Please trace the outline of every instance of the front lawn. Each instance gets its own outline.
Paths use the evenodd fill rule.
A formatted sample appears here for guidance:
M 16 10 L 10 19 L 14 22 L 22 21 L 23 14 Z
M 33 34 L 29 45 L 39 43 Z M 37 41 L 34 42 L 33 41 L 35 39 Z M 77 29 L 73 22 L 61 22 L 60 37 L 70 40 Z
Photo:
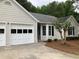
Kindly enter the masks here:
M 46 45 L 47 46 L 55 49 L 69 53 L 70 53 L 74 54 L 79 55 L 79 40 L 72 40 L 70 41 L 66 41 L 66 44 L 65 45 L 60 42 L 62 41 L 57 41 L 47 42 Z

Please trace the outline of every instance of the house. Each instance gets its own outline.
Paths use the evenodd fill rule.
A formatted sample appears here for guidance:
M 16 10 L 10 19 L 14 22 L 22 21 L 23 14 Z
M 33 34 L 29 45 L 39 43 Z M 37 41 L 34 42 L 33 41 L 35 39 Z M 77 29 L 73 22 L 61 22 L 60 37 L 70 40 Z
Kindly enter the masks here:
M 55 22 L 53 21 L 58 19 L 57 18 L 53 16 L 46 15 L 34 13 L 31 13 L 26 10 L 15 0 L 0 0 L 0 46 L 12 45 L 25 44 L 36 43 L 41 40 L 42 41 L 46 41 L 48 39 L 53 39 L 57 38 L 60 39 L 60 35 L 56 28 L 52 25 L 52 22 Z M 72 24 L 72 26 L 71 26 L 67 36 L 78 36 L 79 27 L 78 27 L 79 25 L 73 16 L 71 16 L 66 19 L 66 20 L 71 22 Z
M 35 13 L 31 13 L 38 21 L 39 19 L 37 31 L 38 31 L 38 40 L 45 41 L 49 39 L 61 39 L 60 33 L 58 31 L 53 24 L 54 21 L 57 20 L 58 20 L 57 17 L 46 15 Z M 71 26 L 69 28 L 67 34 L 66 32 L 67 35 L 65 36 L 70 37 L 78 37 L 79 33 L 78 30 L 79 32 L 79 25 L 75 18 L 71 15 L 72 16 L 62 17 L 58 19 L 62 19 L 62 20 L 71 22 Z M 64 33 L 63 36 L 64 38 Z
M 38 20 L 35 18 L 26 10 L 15 0 L 0 0 L 0 46 L 13 45 L 22 44 L 35 43 L 33 42 L 37 43 L 37 24 Z

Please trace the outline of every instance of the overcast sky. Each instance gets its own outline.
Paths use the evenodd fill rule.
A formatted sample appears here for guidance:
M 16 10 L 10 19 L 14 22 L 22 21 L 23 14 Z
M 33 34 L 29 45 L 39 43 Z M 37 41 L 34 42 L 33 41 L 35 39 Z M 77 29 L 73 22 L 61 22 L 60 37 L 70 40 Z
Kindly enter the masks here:
M 46 5 L 51 2 L 54 1 L 62 2 L 63 1 L 63 2 L 67 0 L 28 0 L 29 1 L 35 6 L 39 6 Z

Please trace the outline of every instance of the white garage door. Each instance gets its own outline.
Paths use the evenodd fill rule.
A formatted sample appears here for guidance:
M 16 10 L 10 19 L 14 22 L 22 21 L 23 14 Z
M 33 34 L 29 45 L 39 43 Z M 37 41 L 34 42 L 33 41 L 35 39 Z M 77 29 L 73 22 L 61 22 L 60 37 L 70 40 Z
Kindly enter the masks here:
M 5 46 L 6 44 L 6 35 L 5 32 L 6 34 L 5 29 L 6 29 L 5 24 L 0 24 L 0 46 Z
M 34 29 L 32 25 L 11 25 L 11 34 L 9 42 L 10 45 L 22 44 L 33 43 L 34 43 Z

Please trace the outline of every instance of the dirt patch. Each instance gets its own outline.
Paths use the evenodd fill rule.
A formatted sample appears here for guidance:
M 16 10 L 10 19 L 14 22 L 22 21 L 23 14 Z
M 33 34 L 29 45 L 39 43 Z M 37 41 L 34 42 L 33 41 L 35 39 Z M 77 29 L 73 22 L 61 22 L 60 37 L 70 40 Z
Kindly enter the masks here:
M 79 55 L 79 40 L 74 40 L 70 41 L 66 41 L 66 44 L 65 45 L 60 42 L 62 41 L 60 41 L 54 42 L 56 41 L 48 42 L 47 41 L 46 46 L 56 49 L 69 53 Z

